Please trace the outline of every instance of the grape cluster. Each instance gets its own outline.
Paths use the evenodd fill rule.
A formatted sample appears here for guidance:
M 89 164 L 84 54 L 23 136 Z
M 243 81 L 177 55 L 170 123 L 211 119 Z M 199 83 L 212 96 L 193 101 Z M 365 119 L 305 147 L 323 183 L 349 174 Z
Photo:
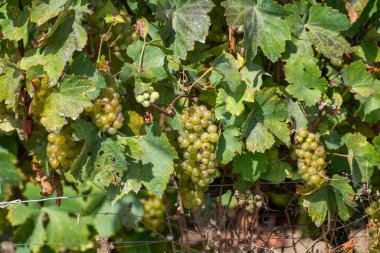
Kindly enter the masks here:
M 127 51 L 127 47 L 132 43 L 136 41 L 140 38 L 139 34 L 135 32 L 134 27 L 132 24 L 132 20 L 131 18 L 125 10 L 120 10 L 118 14 L 125 20 L 125 23 L 119 23 L 114 25 L 109 42 L 113 45 L 113 52 L 117 55 Z
M 76 142 L 71 139 L 72 132 L 66 129 L 58 133 L 49 133 L 47 138 L 48 140 L 48 144 L 46 148 L 47 156 L 50 164 L 53 169 L 57 169 L 60 167 L 64 169 L 69 169 L 75 159 L 81 151 L 83 144 L 82 142 Z
M 86 111 L 92 112 L 92 118 L 94 122 L 103 132 L 107 132 L 112 135 L 116 134 L 118 129 L 122 128 L 123 122 L 122 107 L 120 103 L 120 95 L 117 91 L 115 87 L 108 87 L 102 91 L 102 97 L 96 100 L 92 106 L 86 108 Z
M 153 90 L 155 89 L 151 86 L 150 86 L 145 93 L 137 95 L 136 97 L 136 101 L 141 104 L 146 108 L 150 106 L 153 103 L 159 98 L 159 93 Z
M 298 170 L 304 180 L 309 184 L 318 186 L 326 182 L 327 180 L 325 168 L 326 166 L 325 156 L 325 152 L 324 147 L 320 145 L 320 139 L 318 135 L 311 133 L 304 129 L 299 129 L 297 133 L 294 138 L 297 145 L 297 149 L 295 151 L 296 155 L 298 158 Z
M 154 230 L 155 231 L 160 231 L 163 227 L 165 212 L 164 205 L 162 199 L 149 192 L 148 193 L 148 199 L 142 199 L 141 201 L 144 207 L 144 211 L 142 219 L 144 225 L 145 225 L 149 228 Z
M 380 243 L 378 235 L 380 232 L 380 205 L 379 200 L 374 200 L 376 201 L 371 202 L 370 206 L 368 206 L 365 210 L 366 213 L 369 217 L 369 224 L 370 224 L 369 228 L 369 232 L 371 239 L 371 245 L 369 251 L 370 253 L 379 252 L 380 248 Z
M 217 167 L 215 148 L 216 142 L 219 140 L 218 127 L 211 121 L 213 114 L 206 106 L 203 105 L 199 106 L 195 106 L 186 109 L 181 117 L 185 129 L 184 133 L 177 138 L 181 149 L 183 149 L 183 159 L 180 165 L 177 169 L 177 174 L 179 178 L 179 191 L 183 198 L 184 206 L 188 208 L 199 206 L 204 202 L 204 192 L 207 188 L 209 184 L 213 182 Z

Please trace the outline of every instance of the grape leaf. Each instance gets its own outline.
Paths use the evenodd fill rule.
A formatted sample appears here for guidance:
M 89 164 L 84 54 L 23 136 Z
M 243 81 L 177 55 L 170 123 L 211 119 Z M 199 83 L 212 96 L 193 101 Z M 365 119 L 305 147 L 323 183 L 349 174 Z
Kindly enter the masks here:
M 257 151 L 258 152 L 263 152 L 268 149 L 269 149 L 273 146 L 275 142 L 275 138 L 274 137 L 269 131 L 262 123 L 258 122 L 251 132 L 247 138 L 246 143 L 246 148 L 253 153 Z
M 36 1 L 32 1 L 32 6 L 30 10 L 30 21 L 36 23 L 38 27 L 39 26 L 43 24 L 49 20 L 59 15 L 59 14 L 64 8 L 64 6 L 67 1 L 68 0 L 34 0 Z
M 0 60 L 0 102 L 4 102 L 6 104 L 6 108 L 15 110 L 16 101 L 17 101 L 20 88 L 20 80 L 22 76 L 22 71 L 12 64 L 7 63 L 5 60 Z
M 331 183 L 331 187 L 332 187 L 334 192 L 339 216 L 343 221 L 347 221 L 350 217 L 352 213 L 352 208 L 356 206 L 356 204 L 352 199 L 352 198 L 355 194 L 354 190 L 352 188 L 349 183 L 349 179 L 338 175 L 333 175 Z
M 241 140 L 239 138 L 241 134 L 238 128 L 233 126 L 229 126 L 224 129 L 224 130 L 218 141 L 217 153 L 216 153 L 218 161 L 222 163 L 222 164 L 226 164 L 231 161 L 235 156 L 236 154 L 240 154 L 242 149 L 243 144 Z
M 204 42 L 207 35 L 210 24 L 210 17 L 206 14 L 211 11 L 213 4 L 210 0 L 181 0 L 177 1 L 171 0 L 163 0 L 158 2 L 157 11 L 157 18 L 166 21 L 163 33 L 165 40 L 170 36 L 174 36 L 175 38 L 173 43 L 174 57 L 175 60 L 186 59 L 187 51 L 193 50 L 194 48 L 195 41 Z
M 278 157 L 278 150 L 272 150 L 267 154 L 268 160 L 268 168 L 266 172 L 261 175 L 262 179 L 269 181 L 275 184 L 278 184 L 282 182 L 286 179 L 287 175 L 287 171 L 292 171 L 292 167 L 289 163 L 281 161 Z
M 115 235 L 124 223 L 127 227 L 131 227 L 136 226 L 143 214 L 144 210 L 143 206 L 139 198 L 135 195 L 129 194 L 116 204 L 112 205 L 110 201 L 104 201 L 94 217 L 94 226 L 96 230 L 100 236 L 107 237 Z M 110 213 L 114 215 L 103 215 Z
M 166 187 L 167 183 L 169 182 L 170 174 L 173 173 L 174 168 L 174 164 L 173 160 L 178 158 L 177 154 L 174 148 L 170 145 L 169 141 L 165 135 L 156 124 L 147 128 L 147 134 L 143 137 L 142 142 L 142 147 L 143 155 L 141 159 L 143 165 L 141 173 L 141 180 L 144 186 L 150 191 L 159 196 L 161 196 Z
M 242 175 L 243 179 L 250 182 L 254 182 L 260 178 L 260 175 L 266 172 L 268 167 L 268 161 L 266 155 L 262 153 L 246 153 L 248 154 L 243 154 L 236 156 L 233 160 L 233 172 L 235 173 L 239 173 Z
M 11 223 L 20 225 L 18 233 L 22 233 L 21 229 L 28 231 L 25 240 L 19 243 L 29 243 L 33 252 L 38 253 L 45 242 L 52 243 L 52 247 L 57 251 L 62 246 L 58 243 L 66 243 L 64 247 L 68 249 L 78 250 L 80 246 L 75 243 L 86 241 L 89 235 L 88 224 L 88 219 L 84 218 L 78 219 L 70 216 L 84 208 L 84 201 L 78 199 L 66 203 L 63 201 L 61 207 L 57 207 L 54 200 L 44 202 L 43 206 L 37 203 L 22 204 L 14 210 L 14 207 L 9 207 L 12 211 L 8 213 L 7 218 Z M 39 191 L 39 186 L 28 182 L 22 194 L 28 199 L 38 199 Z M 68 187 L 64 187 L 64 191 L 68 194 L 76 195 L 75 191 Z M 48 222 L 45 227 L 45 224 L 48 216 Z
M 6 133 L 9 133 L 15 130 L 20 128 L 20 124 L 18 120 L 16 120 L 15 115 L 11 112 L 5 109 L 5 105 L 4 107 L 1 103 L 0 105 L 0 132 L 2 131 Z
M 102 139 L 99 134 L 99 129 L 92 123 L 81 120 L 77 120 L 72 126 L 75 131 L 73 135 L 76 140 L 84 140 L 84 145 L 81 152 L 72 165 L 69 172 L 77 179 L 81 179 L 85 177 L 91 177 L 94 170 L 94 165 L 97 156 L 101 147 Z
M 265 55 L 273 62 L 276 61 L 285 50 L 285 41 L 291 39 L 290 29 L 282 17 L 286 17 L 289 13 L 281 6 L 272 0 L 264 0 L 260 1 L 250 0 L 228 0 L 221 5 L 226 9 L 227 22 L 229 26 L 243 26 L 244 30 L 244 38 L 247 46 L 247 56 L 248 60 L 252 60 L 256 56 L 259 45 Z
M 239 66 L 238 62 L 231 54 L 225 53 L 216 58 L 213 64 L 214 65 L 217 72 L 221 73 L 228 85 L 228 86 L 232 92 L 235 92 L 240 84 L 241 84 L 241 75 L 239 71 Z
M 338 60 L 340 59 L 343 53 L 350 51 L 350 44 L 338 33 L 345 30 L 350 26 L 350 22 L 346 16 L 337 10 L 330 7 L 319 4 L 308 4 L 301 2 L 294 2 L 296 3 L 287 5 L 286 7 L 292 14 L 287 18 L 287 22 L 292 29 L 292 33 L 297 41 L 298 46 L 302 45 L 304 48 L 303 50 L 311 51 L 310 44 L 311 43 L 326 57 L 331 59 Z
M 365 183 L 369 181 L 373 173 L 374 166 L 380 164 L 380 158 L 377 153 L 374 147 L 368 142 L 366 137 L 359 133 L 348 133 L 342 137 L 342 142 L 346 145 L 349 150 L 349 163 L 351 168 L 352 178 L 355 183 Z
M 87 32 L 81 24 L 81 20 L 84 14 L 88 11 L 86 5 L 85 0 L 81 1 L 72 2 L 72 5 L 66 5 L 65 8 L 58 17 L 53 26 L 45 37 L 44 43 L 40 47 L 32 49 L 26 52 L 25 57 L 23 57 L 20 63 L 20 68 L 27 70 L 36 65 L 42 65 L 47 74 L 48 74 L 51 85 L 55 85 L 66 64 L 71 58 L 74 51 L 80 50 L 87 44 Z
M 16 170 L 16 166 L 15 165 L 16 161 L 16 157 L 11 153 L 7 150 L 0 146 L 0 169 L 1 167 L 0 174 L 0 179 L 2 183 L 10 184 L 15 185 L 19 183 L 20 183 L 21 179 Z
M 287 145 L 290 145 L 290 133 L 286 121 L 288 117 L 286 104 L 276 95 L 277 88 L 272 88 L 268 89 L 264 89 L 256 93 L 255 100 L 252 111 L 248 117 L 245 126 L 245 135 L 248 139 L 247 147 L 251 147 L 253 152 L 257 150 L 265 150 L 271 147 L 273 143 L 273 138 L 268 137 L 271 135 L 279 139 Z M 263 134 L 258 132 L 263 130 L 264 126 L 267 130 L 265 133 L 268 139 L 261 143 L 259 142 L 263 140 Z M 259 128 L 259 130 L 255 130 L 255 128 Z
M 288 103 L 288 112 L 289 116 L 293 118 L 295 122 L 295 129 L 297 129 L 297 130 L 301 128 L 307 129 L 308 122 L 306 113 L 305 112 L 302 108 L 300 102 L 295 102 L 289 99 L 287 105 Z
M 97 90 L 94 83 L 86 78 L 78 76 L 63 77 L 56 92 L 50 93 L 45 102 L 43 111 L 41 114 L 41 123 L 50 131 L 57 131 L 63 127 L 67 122 L 66 117 L 74 119 L 78 118 L 78 117 L 85 107 L 91 105 L 91 99 L 88 94 Z
M 370 73 L 369 74 L 366 70 L 366 65 L 361 61 L 356 61 L 344 67 L 342 72 L 343 80 L 344 84 L 351 88 L 350 90 L 353 94 L 354 93 L 358 94 L 363 97 L 367 97 L 371 95 L 373 93 L 374 87 L 374 82 L 373 78 Z
M 300 100 L 304 100 L 307 107 L 308 106 L 313 106 L 320 99 L 322 94 L 326 91 L 329 86 L 325 78 L 321 77 L 322 74 L 317 64 L 317 60 L 313 57 L 309 57 L 303 54 L 298 55 L 292 55 L 285 65 L 285 71 L 286 79 L 290 84 L 286 89 L 292 96 Z
M 49 222 L 46 228 L 47 239 L 47 243 L 51 243 L 52 248 L 57 251 L 62 247 L 64 242 L 69 242 L 72 244 L 64 244 L 64 248 L 68 249 L 76 250 L 80 249 L 80 245 L 74 243 L 86 241 L 90 233 L 87 226 L 89 219 L 82 218 L 78 219 L 75 217 L 70 217 L 68 213 L 63 210 L 53 206 L 50 207 L 45 207 L 42 209 L 42 213 L 46 212 L 49 218 Z M 62 245 L 59 243 L 62 242 Z
M 325 221 L 327 213 L 329 214 L 329 218 L 331 217 L 332 213 L 332 211 L 329 206 L 329 203 L 334 203 L 333 196 L 330 191 L 330 187 L 322 187 L 321 189 L 309 195 L 304 196 L 301 201 L 303 207 L 307 209 L 310 217 L 311 217 L 316 226 L 320 226 Z
M 7 4 L 5 3 L 0 9 L 0 16 L 6 16 L 1 18 L 0 19 L 0 30 L 4 38 L 7 39 L 17 41 L 27 37 L 27 32 L 29 21 L 29 16 L 30 12 L 28 8 L 21 11 L 18 7 L 17 2 L 14 1 Z
M 127 171 L 127 164 L 125 156 L 121 145 L 116 138 L 108 138 L 102 141 L 100 149 L 97 157 L 95 163 L 96 170 L 96 174 L 95 179 L 107 187 L 111 184 L 116 185 L 120 183 L 123 177 L 125 171 Z
M 167 76 L 165 69 L 162 66 L 164 65 L 165 55 L 163 51 L 160 48 L 142 41 L 138 41 L 128 46 L 127 52 L 128 56 L 132 58 L 133 62 L 133 66 L 128 63 L 125 64 L 122 70 L 121 75 L 124 79 L 128 79 L 128 76 L 133 74 L 140 73 L 141 77 L 153 81 L 158 81 L 166 78 Z M 138 71 L 140 67 L 141 72 Z M 131 72 L 128 74 L 124 72 Z
M 370 123 L 374 123 L 380 119 L 380 80 L 374 80 L 372 76 L 366 70 L 366 65 L 360 61 L 356 62 L 352 63 L 344 68 L 342 73 L 343 77 L 344 84 L 351 88 L 350 91 L 355 93 L 355 98 L 361 102 L 360 106 L 355 114 L 361 117 L 365 121 Z
M 225 106 L 228 112 L 235 116 L 238 116 L 243 113 L 245 107 L 243 102 L 253 102 L 254 100 L 254 89 L 251 87 L 247 87 L 246 83 L 241 83 L 241 85 L 237 88 L 238 89 L 234 92 L 225 85 L 224 84 L 224 88 L 220 88 L 216 100 L 216 104 L 218 105 L 225 104 Z M 222 82 L 223 85 L 225 82 Z

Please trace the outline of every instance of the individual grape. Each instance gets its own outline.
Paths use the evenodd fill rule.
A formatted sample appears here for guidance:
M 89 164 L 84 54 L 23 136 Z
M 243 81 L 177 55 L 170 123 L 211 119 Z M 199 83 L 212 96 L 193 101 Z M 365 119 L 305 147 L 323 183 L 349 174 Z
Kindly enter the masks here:
M 118 132 L 116 131 L 121 128 L 123 124 L 123 120 L 122 109 L 120 102 L 120 94 L 116 91 L 116 87 L 111 86 L 102 90 L 101 98 L 97 99 L 94 104 L 91 108 L 90 112 L 92 113 L 92 119 L 99 129 L 100 129 L 104 132 L 108 132 L 109 134 L 114 135 Z
M 326 171 L 323 169 L 326 167 L 325 156 L 325 152 L 324 147 L 320 145 L 320 139 L 318 135 L 311 133 L 304 129 L 299 129 L 297 133 L 294 138 L 294 141 L 297 146 L 295 153 L 298 158 L 298 170 L 304 180 L 309 184 L 317 186 L 327 181 L 326 175 Z
M 46 149 L 48 159 L 49 163 L 53 169 L 58 169 L 60 168 L 65 169 L 69 169 L 75 159 L 79 154 L 84 143 L 71 140 L 72 130 L 68 128 L 64 128 L 60 133 L 49 133 L 47 137 L 48 143 Z
M 150 101 L 146 100 L 142 103 L 143 107 L 147 108 L 151 105 Z

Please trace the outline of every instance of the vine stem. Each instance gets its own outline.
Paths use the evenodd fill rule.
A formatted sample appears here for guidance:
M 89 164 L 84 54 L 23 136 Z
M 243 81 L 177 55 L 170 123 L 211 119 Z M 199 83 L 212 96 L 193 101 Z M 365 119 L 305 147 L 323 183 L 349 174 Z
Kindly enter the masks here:
M 141 52 L 138 66 L 138 70 L 137 68 L 138 73 L 140 73 L 142 69 L 142 62 L 145 49 L 146 43 L 146 42 L 144 37 L 144 41 Z
M 235 32 L 236 34 L 236 29 L 235 29 L 231 27 L 229 27 L 229 47 L 230 45 L 229 49 L 231 54 L 235 57 L 236 57 L 236 39 Z
M 102 47 L 104 40 L 105 36 L 109 36 L 107 35 L 111 32 L 112 28 L 115 24 L 116 23 L 112 23 L 107 32 L 101 36 L 100 43 L 98 51 L 98 55 L 97 60 L 98 61 L 100 60 L 101 50 L 102 52 Z

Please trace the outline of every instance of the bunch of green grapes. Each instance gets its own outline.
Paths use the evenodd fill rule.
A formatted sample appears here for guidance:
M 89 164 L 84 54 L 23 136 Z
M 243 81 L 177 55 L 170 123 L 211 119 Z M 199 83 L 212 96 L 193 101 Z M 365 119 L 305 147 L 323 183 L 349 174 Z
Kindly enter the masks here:
M 181 173 L 180 185 L 184 185 L 181 190 L 184 194 L 185 206 L 189 208 L 201 205 L 204 200 L 203 193 L 207 188 L 209 184 L 213 182 L 217 167 L 216 155 L 215 152 L 216 144 L 219 138 L 218 128 L 211 120 L 213 115 L 212 111 L 208 110 L 206 106 L 203 105 L 199 106 L 195 106 L 186 109 L 181 117 L 185 129 L 184 133 L 177 138 L 181 149 L 183 149 L 182 159 L 183 159 L 180 165 Z M 191 193 L 193 197 L 189 197 Z
M 125 22 L 123 23 L 119 23 L 114 25 L 109 42 L 113 47 L 113 52 L 117 55 L 123 52 L 126 52 L 129 45 L 136 41 L 140 38 L 139 34 L 136 32 L 132 23 L 132 19 L 125 10 L 120 10 L 118 14 L 123 18 Z
M 153 103 L 159 98 L 159 93 L 153 90 L 155 89 L 151 86 L 150 86 L 145 93 L 137 95 L 136 97 L 136 101 L 141 104 L 146 108 L 150 106 Z
M 179 180 L 178 187 L 179 195 L 180 193 L 183 203 L 183 205 L 187 208 L 199 207 L 200 206 L 204 203 L 205 199 L 204 193 L 205 189 L 205 187 L 201 187 L 193 183 L 191 179 L 191 176 L 183 171 L 180 164 L 178 164 L 175 169 L 176 173 L 177 176 Z
M 146 199 L 142 199 L 141 201 L 144 207 L 144 211 L 142 219 L 144 225 L 145 225 L 149 228 L 154 230 L 155 231 L 160 231 L 163 227 L 165 215 L 164 203 L 163 203 L 162 199 L 156 196 L 152 193 L 148 192 L 148 198 Z
M 72 141 L 72 132 L 69 128 L 65 128 L 59 133 L 49 133 L 47 138 L 48 140 L 48 144 L 46 148 L 47 156 L 50 164 L 53 169 L 57 169 L 60 167 L 64 169 L 69 169 L 75 159 L 80 153 L 83 146 L 83 142 Z
M 108 87 L 102 90 L 101 98 L 97 99 L 92 106 L 86 108 L 86 112 L 91 112 L 93 121 L 103 132 L 107 132 L 112 135 L 116 134 L 118 129 L 122 128 L 123 122 L 122 107 L 120 103 L 120 99 L 121 99 L 120 95 L 115 87 Z
M 368 220 L 369 226 L 369 233 L 371 237 L 371 245 L 369 251 L 371 253 L 379 252 L 380 250 L 380 243 L 379 239 L 380 229 L 380 205 L 379 200 L 374 200 L 376 201 L 371 202 L 370 206 L 368 206 L 365 210 L 366 214 L 369 216 L 369 222 Z
M 299 129 L 297 133 L 294 138 L 297 148 L 295 152 L 298 158 L 298 170 L 300 174 L 302 174 L 303 179 L 309 184 L 317 186 L 322 184 L 327 181 L 326 173 L 325 168 L 326 167 L 325 154 L 324 146 L 321 145 L 319 136 L 304 129 Z

